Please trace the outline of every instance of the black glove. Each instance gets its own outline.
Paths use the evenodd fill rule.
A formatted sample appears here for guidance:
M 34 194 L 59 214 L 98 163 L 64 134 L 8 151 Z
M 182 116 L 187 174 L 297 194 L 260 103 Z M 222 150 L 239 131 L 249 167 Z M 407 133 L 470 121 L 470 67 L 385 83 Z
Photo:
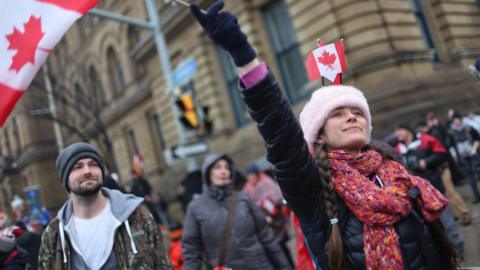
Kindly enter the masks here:
M 210 39 L 214 41 L 230 53 L 237 67 L 243 66 L 256 58 L 256 53 L 247 40 L 247 36 L 242 32 L 235 16 L 231 13 L 226 11 L 220 12 L 224 5 L 224 1 L 218 1 L 207 9 L 207 14 L 203 14 L 200 10 L 197 5 L 193 4 L 191 6 L 191 11 L 193 15 L 203 28 Z

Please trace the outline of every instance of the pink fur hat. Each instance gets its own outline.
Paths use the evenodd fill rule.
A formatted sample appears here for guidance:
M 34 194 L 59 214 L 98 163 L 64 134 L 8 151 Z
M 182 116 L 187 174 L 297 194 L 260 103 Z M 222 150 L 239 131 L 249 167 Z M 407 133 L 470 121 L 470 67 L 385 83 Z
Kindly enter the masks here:
M 314 143 L 317 139 L 319 131 L 323 126 L 327 118 L 331 111 L 337 108 L 346 106 L 360 108 L 365 116 L 369 130 L 369 141 L 372 128 L 371 123 L 371 116 L 366 98 L 361 91 L 351 86 L 341 85 L 333 85 L 317 89 L 312 95 L 311 99 L 307 103 L 300 114 L 300 124 L 306 141 L 309 147 L 312 148 Z

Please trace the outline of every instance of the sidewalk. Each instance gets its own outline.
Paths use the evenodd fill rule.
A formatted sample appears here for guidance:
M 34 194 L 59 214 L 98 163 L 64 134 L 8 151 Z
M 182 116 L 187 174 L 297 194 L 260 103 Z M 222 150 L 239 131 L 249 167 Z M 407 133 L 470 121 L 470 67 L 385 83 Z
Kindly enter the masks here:
M 465 184 L 459 187 L 456 187 L 457 190 L 464 199 L 469 209 L 472 216 L 472 225 L 464 226 L 457 222 L 457 227 L 460 233 L 463 237 L 465 241 L 465 261 L 463 265 L 463 269 L 480 269 L 480 204 L 472 204 L 473 198 L 468 184 Z

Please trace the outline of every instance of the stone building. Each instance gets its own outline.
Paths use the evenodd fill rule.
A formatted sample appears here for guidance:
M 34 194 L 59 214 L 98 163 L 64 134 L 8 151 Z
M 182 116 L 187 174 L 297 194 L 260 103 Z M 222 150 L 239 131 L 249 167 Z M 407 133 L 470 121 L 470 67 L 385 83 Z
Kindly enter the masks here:
M 462 110 L 479 107 L 480 87 L 466 69 L 480 54 L 480 4 L 473 0 L 249 0 L 245 1 L 226 1 L 226 8 L 236 14 L 244 32 L 257 50 L 258 57 L 268 63 L 298 113 L 312 91 L 319 87 L 319 82 L 308 82 L 303 63 L 308 52 L 315 48 L 317 38 L 327 43 L 343 38 L 347 62 L 347 72 L 344 76 L 345 83 L 354 85 L 365 92 L 373 114 L 374 136 L 380 138 L 389 132 L 397 120 L 416 121 L 428 111 L 435 111 L 442 119 L 448 108 Z M 52 54 L 48 61 L 54 88 L 73 91 L 70 99 L 80 101 L 86 97 L 96 117 L 83 119 L 84 111 L 73 111 L 59 102 L 60 115 L 72 117 L 71 122 L 106 153 L 110 153 L 123 182 L 129 179 L 133 155 L 138 152 L 143 153 L 145 173 L 157 191 L 171 198 L 175 196 L 176 186 L 186 171 L 185 163 L 167 164 L 163 152 L 180 142 L 173 105 L 154 42 L 149 32 L 140 28 L 91 15 L 87 15 L 72 28 Z M 197 60 L 197 71 L 191 82 L 175 91 L 190 91 L 202 106 L 209 106 L 209 117 L 213 122 L 213 132 L 208 138 L 210 152 L 225 152 L 231 155 L 241 168 L 265 155 L 262 141 L 247 114 L 238 94 L 236 72 L 226 53 L 211 43 L 190 14 L 188 9 L 157 0 L 159 14 L 169 53 L 169 61 L 173 68 L 189 56 Z M 99 8 L 139 19 L 148 19 L 148 12 L 142 1 L 124 1 L 104 0 Z M 10 135 L 3 135 L 1 153 L 5 155 L 7 142 L 16 124 L 21 124 L 20 137 L 32 137 L 32 119 L 18 119 L 15 112 L 4 128 Z M 63 136 L 68 143 L 81 139 L 78 134 L 63 127 Z M 49 194 L 48 184 L 37 180 L 41 184 L 42 194 Z M 215 1 L 195 1 L 205 8 Z M 48 146 L 54 148 L 53 136 L 49 132 Z M 19 176 L 26 175 L 26 171 L 19 168 Z M 195 132 L 190 132 L 192 141 L 196 140 Z M 48 133 L 52 128 L 36 129 Z M 105 145 L 105 140 L 111 144 L 110 150 Z M 52 177 L 52 185 L 57 185 L 57 180 Z

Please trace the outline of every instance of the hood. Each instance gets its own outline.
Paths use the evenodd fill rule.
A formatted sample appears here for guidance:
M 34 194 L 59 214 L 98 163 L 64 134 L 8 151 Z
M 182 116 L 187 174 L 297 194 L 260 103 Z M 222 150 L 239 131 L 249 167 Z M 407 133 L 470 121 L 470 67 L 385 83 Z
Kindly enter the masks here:
M 109 199 L 112 213 L 117 220 L 121 222 L 125 222 L 135 209 L 143 202 L 143 198 L 137 197 L 131 194 L 124 194 L 117 190 L 113 190 L 106 188 L 102 188 L 101 192 Z M 57 215 L 60 222 L 64 224 L 67 224 L 73 214 L 72 201 L 68 200 L 60 210 Z
M 130 242 L 133 254 L 137 254 L 137 250 L 131 232 L 130 225 L 128 221 L 128 218 L 143 201 L 143 198 L 137 197 L 131 194 L 124 194 L 117 190 L 113 190 L 103 187 L 101 190 L 102 194 L 106 196 L 109 199 L 113 216 L 118 220 L 120 224 L 124 223 L 128 234 L 130 238 Z M 58 212 L 57 217 L 59 221 L 59 229 L 60 239 L 63 257 L 63 262 L 67 264 L 67 258 L 65 248 L 65 235 L 64 228 L 65 226 L 71 218 L 73 213 L 72 201 L 68 200 L 64 205 Z
M 233 161 L 228 155 L 224 154 L 209 154 L 205 159 L 202 165 L 202 179 L 204 183 L 208 186 L 210 186 L 210 179 L 209 174 L 210 170 L 214 163 L 221 159 L 222 159 L 226 160 L 229 164 L 232 181 L 232 183 L 235 183 L 236 177 L 235 178 L 236 173 L 236 169 L 234 165 Z

